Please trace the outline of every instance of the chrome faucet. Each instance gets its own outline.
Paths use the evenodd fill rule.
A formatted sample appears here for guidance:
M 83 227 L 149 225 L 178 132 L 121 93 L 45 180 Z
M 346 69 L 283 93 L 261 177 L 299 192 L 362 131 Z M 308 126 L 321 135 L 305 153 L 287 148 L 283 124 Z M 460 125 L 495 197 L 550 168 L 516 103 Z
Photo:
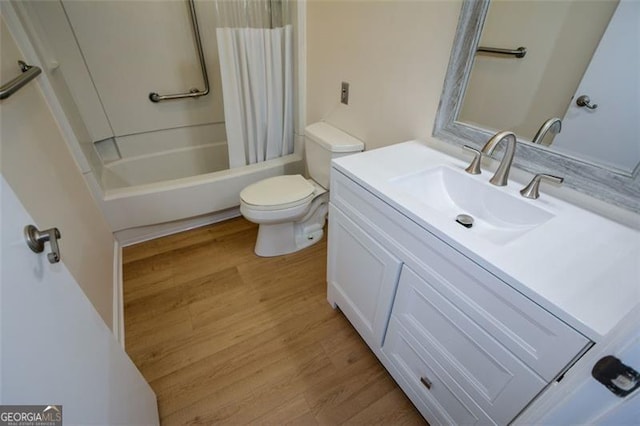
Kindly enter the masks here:
M 516 137 L 514 133 L 509 131 L 503 131 L 497 133 L 489 139 L 482 149 L 482 153 L 490 156 L 493 152 L 498 144 L 503 140 L 506 140 L 507 146 L 503 157 L 494 175 L 490 180 L 490 183 L 497 186 L 506 186 L 507 184 L 508 176 L 515 152 L 516 141 Z
M 542 126 L 539 128 L 532 141 L 532 143 L 537 144 L 542 144 L 543 139 L 549 131 L 554 135 L 555 135 L 561 132 L 562 124 L 561 119 L 557 118 L 550 118 L 544 122 Z
M 539 187 L 542 180 L 544 179 L 556 184 L 560 184 L 564 182 L 564 178 L 552 175 L 546 174 L 536 174 L 527 186 L 523 188 L 520 192 L 523 197 L 531 199 L 535 199 L 539 198 Z

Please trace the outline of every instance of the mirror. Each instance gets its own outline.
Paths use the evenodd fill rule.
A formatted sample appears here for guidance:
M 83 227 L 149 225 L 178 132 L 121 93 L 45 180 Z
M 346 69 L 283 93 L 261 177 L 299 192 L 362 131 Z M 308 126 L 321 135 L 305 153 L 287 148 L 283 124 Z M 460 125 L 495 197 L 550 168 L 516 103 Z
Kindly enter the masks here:
M 585 82 L 601 50 L 599 46 L 609 38 L 607 28 L 618 5 L 616 1 L 576 2 L 500 1 L 493 8 L 488 0 L 464 1 L 433 135 L 456 145 L 470 144 L 481 148 L 491 135 L 500 130 L 512 130 L 519 136 L 514 165 L 531 173 L 550 173 L 565 177 L 565 185 L 587 194 L 636 212 L 640 212 L 640 182 L 638 178 L 640 157 L 640 85 L 638 69 L 640 50 L 637 37 L 628 37 L 624 49 L 612 49 L 625 55 L 625 66 L 611 67 L 611 58 L 606 58 L 604 68 L 608 78 Z M 560 135 L 549 131 L 539 145 L 531 142 L 544 121 L 557 116 L 563 121 Z M 476 52 L 479 46 L 506 48 L 528 47 L 524 58 Z M 615 104 L 606 98 L 612 91 L 608 84 L 622 81 L 618 71 L 633 70 L 630 61 L 635 61 L 635 72 L 629 73 L 620 93 L 614 95 Z M 593 98 L 590 105 L 600 103 L 596 109 L 577 106 L 576 101 L 583 89 Z M 630 30 L 640 31 L 637 17 Z M 553 21 L 545 31 L 542 23 L 545 19 Z M 621 5 L 628 3 L 637 8 L 638 2 L 621 0 Z M 517 13 L 526 13 L 526 19 L 513 18 Z M 505 37 L 515 38 L 511 45 L 505 45 Z M 586 19 L 588 26 L 578 25 L 581 19 Z

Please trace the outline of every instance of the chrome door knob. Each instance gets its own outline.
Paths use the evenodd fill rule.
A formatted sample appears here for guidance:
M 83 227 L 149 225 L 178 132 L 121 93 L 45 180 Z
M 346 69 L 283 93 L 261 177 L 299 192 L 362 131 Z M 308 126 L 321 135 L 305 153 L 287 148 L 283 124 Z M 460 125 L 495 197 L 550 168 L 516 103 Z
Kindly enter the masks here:
M 599 106 L 596 104 L 591 104 L 591 101 L 588 95 L 582 95 L 577 98 L 576 103 L 577 105 L 581 107 L 585 107 L 592 110 L 594 110 Z
M 57 240 L 61 238 L 61 234 L 57 228 L 51 228 L 40 232 L 34 225 L 27 225 L 24 229 L 25 240 L 29 248 L 36 253 L 40 253 L 44 251 L 44 246 L 45 242 L 49 242 L 51 247 L 51 252 L 46 255 L 50 263 L 56 263 L 60 261 L 60 252 Z

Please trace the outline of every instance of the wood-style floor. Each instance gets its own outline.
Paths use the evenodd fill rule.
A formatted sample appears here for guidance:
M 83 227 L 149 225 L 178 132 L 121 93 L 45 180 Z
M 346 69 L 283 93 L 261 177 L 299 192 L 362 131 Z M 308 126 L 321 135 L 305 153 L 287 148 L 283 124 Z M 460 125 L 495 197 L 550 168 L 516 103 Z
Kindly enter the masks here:
M 156 393 L 162 424 L 301 424 L 425 424 L 423 419 L 341 313 L 332 309 L 326 300 L 326 240 L 298 253 L 274 258 L 259 258 L 252 252 L 258 227 L 240 218 L 124 248 L 124 285 L 126 350 Z

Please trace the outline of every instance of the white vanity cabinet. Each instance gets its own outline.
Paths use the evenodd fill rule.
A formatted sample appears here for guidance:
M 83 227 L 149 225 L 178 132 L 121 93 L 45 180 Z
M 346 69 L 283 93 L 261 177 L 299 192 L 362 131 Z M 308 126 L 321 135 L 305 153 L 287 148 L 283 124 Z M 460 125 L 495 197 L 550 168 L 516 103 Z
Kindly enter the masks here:
M 592 344 L 588 339 L 418 224 L 408 218 L 356 181 L 334 168 L 332 172 L 329 226 L 328 300 L 340 308 L 427 420 L 433 424 L 506 424 L 513 420 L 539 393 Z

